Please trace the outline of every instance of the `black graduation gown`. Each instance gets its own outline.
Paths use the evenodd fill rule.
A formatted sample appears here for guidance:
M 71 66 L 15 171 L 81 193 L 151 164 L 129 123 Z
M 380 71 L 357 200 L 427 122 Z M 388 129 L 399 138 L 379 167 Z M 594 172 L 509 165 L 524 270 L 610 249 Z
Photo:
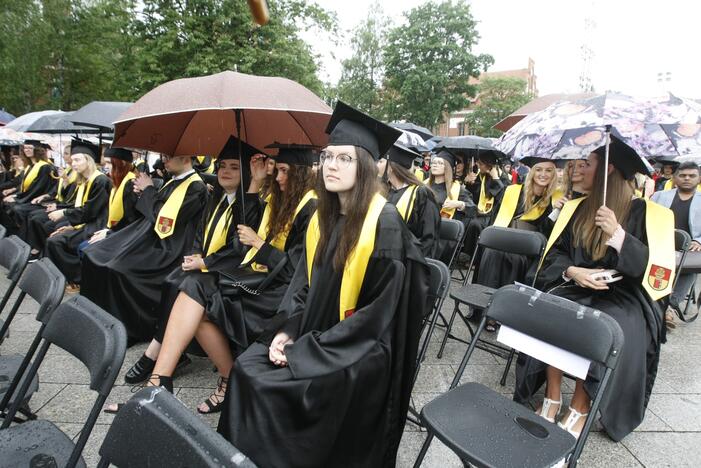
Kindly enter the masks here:
M 492 216 L 499 211 L 505 188 L 500 179 L 491 179 L 485 182 L 485 192 L 493 197 L 493 206 L 491 211 L 487 214 L 481 214 L 477 213 L 475 217 L 469 220 L 469 222 L 466 226 L 465 236 L 463 246 L 463 252 L 469 255 L 473 254 L 477 244 L 480 234 L 484 228 L 491 224 Z M 479 206 L 481 187 L 479 175 L 475 182 L 467 187 L 474 199 L 477 206 Z
M 270 285 L 257 297 L 246 293 L 234 295 L 224 295 L 218 290 L 207 300 L 206 307 L 208 319 L 218 325 L 232 343 L 232 350 L 236 356 L 244 351 L 269 325 L 269 321 L 275 316 L 303 252 L 306 230 L 310 219 L 316 210 L 317 201 L 311 198 L 293 220 L 283 251 L 276 249 L 267 241 L 254 256 L 253 261 L 268 268 L 271 273 L 280 262 L 285 262 Z M 195 293 L 191 285 L 182 284 L 180 289 L 190 296 Z M 237 272 L 250 271 L 249 267 L 238 268 L 227 272 L 235 278 Z
M 465 189 L 464 185 L 460 184 L 460 192 L 458 200 L 466 203 L 466 208 L 464 212 L 456 210 L 453 219 L 458 220 L 465 224 L 475 215 L 476 211 L 472 196 L 469 191 Z M 441 254 L 445 252 L 453 252 L 457 242 L 443 240 L 439 239 L 436 255 L 438 259 L 447 263 L 450 259 L 448 258 L 440 258 Z M 444 183 L 434 184 L 428 185 L 435 195 L 436 201 L 440 210 L 447 197 Z
M 110 234 L 118 231 L 129 225 L 143 216 L 137 208 L 137 203 L 139 199 L 138 195 L 134 190 L 134 181 L 133 179 L 126 182 L 122 196 L 123 216 L 115 225 L 110 227 Z
M 644 200 L 635 199 L 624 227 L 626 234 L 620 255 L 612 248 L 608 248 L 604 257 L 598 261 L 593 261 L 583 248 L 574 246 L 572 228 L 575 215 L 547 255 L 538 278 L 538 285 L 540 289 L 602 311 L 615 319 L 623 330 L 625 342 L 616 368 L 609 383 L 607 392 L 600 406 L 601 422 L 607 434 L 615 441 L 621 440 L 642 422 L 656 375 L 661 344 L 664 340 L 664 323 L 662 310 L 657 303 L 651 300 L 640 284 L 646 271 L 648 256 L 648 245 L 645 227 L 646 210 Z M 573 281 L 565 283 L 561 274 L 570 266 L 593 268 L 617 269 L 625 279 L 609 285 L 610 289 L 606 291 L 595 291 L 577 286 Z M 515 400 L 525 403 L 534 395 L 545 380 L 545 364 L 522 354 L 517 361 Z M 599 366 L 592 366 L 585 382 L 585 389 L 589 396 L 593 396 L 604 370 Z
M 427 187 L 423 186 L 419 186 L 416 193 L 413 209 L 407 218 L 407 225 L 409 229 L 419 241 L 422 251 L 427 258 L 435 258 L 438 248 L 440 224 L 440 208 L 435 199 L 433 192 Z M 408 187 L 405 187 L 398 190 L 390 189 L 387 199 L 390 203 L 396 206 L 402 196 L 406 191 Z
M 485 249 L 481 256 L 478 270 L 476 283 L 484 285 L 495 289 L 508 284 L 512 284 L 516 281 L 530 285 L 535 275 L 539 259 L 529 259 L 525 256 L 516 254 L 502 252 L 490 249 Z M 548 238 L 554 225 L 553 221 L 548 217 L 553 210 L 550 202 L 539 219 L 527 221 L 521 221 L 517 219 L 524 214 L 524 195 L 525 189 L 522 189 L 512 223 L 509 227 L 539 232 Z M 497 218 L 494 211 L 490 224 Z
M 209 156 L 205 156 L 203 161 L 204 162 L 200 163 L 196 156 L 192 158 L 193 168 L 198 173 L 205 183 L 215 186 L 218 184 L 217 177 L 215 172 L 207 172 L 212 164 L 215 164 Z
M 246 224 L 254 229 L 258 228 L 262 216 L 263 206 L 257 194 L 247 194 L 244 202 L 246 213 L 244 222 L 241 221 L 241 211 L 240 202 L 236 198 L 231 209 L 232 220 L 226 234 L 226 243 L 219 251 L 203 258 L 208 272 L 194 271 L 183 271 L 181 266 L 177 266 L 165 279 L 162 292 L 159 313 L 159 320 L 155 336 L 157 342 L 162 342 L 172 307 L 181 289 L 191 298 L 206 308 L 212 296 L 219 293 L 218 289 L 219 271 L 232 271 L 239 267 L 245 256 L 245 247 L 239 242 L 237 228 L 238 224 Z M 207 225 L 212 214 L 224 195 L 216 194 L 210 201 L 200 223 L 193 247 L 190 253 L 204 255 L 206 249 L 204 236 Z M 216 225 L 227 205 L 222 203 L 218 214 L 212 222 L 212 227 Z
M 104 175 L 99 175 L 92 183 L 87 199 L 81 207 L 66 208 L 64 212 L 65 218 L 72 226 L 83 225 L 80 229 L 63 232 L 47 239 L 46 244 L 46 254 L 59 269 L 70 283 L 80 283 L 81 264 L 78 252 L 79 245 L 84 241 L 89 239 L 95 232 L 104 228 L 107 224 L 109 195 L 112 185 L 110 179 Z
M 19 225 L 14 215 L 13 206 L 19 204 L 29 203 L 33 199 L 45 194 L 52 192 L 56 183 L 54 176 L 54 168 L 51 164 L 47 164 L 39 168 L 37 175 L 25 192 L 21 190 L 22 184 L 26 176 L 31 170 L 21 176 L 18 185 L 18 189 L 14 203 L 4 204 L 2 212 L 0 214 L 0 222 L 8 228 L 12 234 L 17 232 Z
M 421 320 L 428 290 L 428 271 L 418 245 L 394 207 L 387 205 L 381 213 L 373 252 L 368 264 L 355 313 L 339 323 L 339 305 L 341 273 L 333 271 L 330 260 L 344 223 L 340 222 L 335 226 L 323 264 L 315 266 L 311 287 L 307 283 L 306 255 L 302 257 L 280 309 L 290 319 L 282 326 L 296 341 L 285 348 L 289 367 L 277 367 L 268 360 L 268 345 L 259 342 L 254 344 L 236 360 L 231 373 L 226 400 L 218 430 L 260 467 L 317 467 L 356 466 L 361 467 L 394 466 L 396 453 L 403 429 L 409 401 Z
M 20 227 L 19 232 L 19 236 L 23 239 L 33 248 L 39 250 L 43 250 L 47 238 L 58 226 L 68 224 L 62 222 L 56 223 L 50 220 L 47 213 L 44 205 L 50 203 L 56 203 L 56 209 L 73 208 L 78 184 L 74 182 L 62 187 L 62 201 L 58 201 L 57 196 L 58 184 L 51 195 L 51 199 L 45 201 L 38 205 L 29 203 L 13 206 L 14 215 Z
M 200 180 L 190 183 L 177 217 L 174 232 L 163 240 L 155 233 L 154 228 L 159 211 L 173 191 L 190 176 L 175 181 L 158 191 L 153 187 L 146 187 L 137 203 L 136 208 L 143 217 L 97 243 L 87 246 L 83 252 L 81 293 L 123 322 L 126 328 L 130 342 L 149 340 L 153 337 L 158 311 L 162 283 L 167 274 L 182 263 L 182 258 L 192 244 L 202 211 L 206 204 L 208 195 L 206 186 Z

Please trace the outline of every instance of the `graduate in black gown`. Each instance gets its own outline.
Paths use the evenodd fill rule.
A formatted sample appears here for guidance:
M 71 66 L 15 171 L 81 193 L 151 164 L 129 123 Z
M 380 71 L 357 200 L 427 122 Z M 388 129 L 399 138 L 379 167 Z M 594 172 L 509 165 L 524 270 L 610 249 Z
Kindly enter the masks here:
M 237 237 L 241 244 L 252 247 L 236 268 L 226 272 L 230 278 L 257 275 L 268 283 L 259 294 L 220 292 L 215 285 L 207 290 L 198 277 L 188 277 L 180 285 L 180 294 L 173 307 L 154 372 L 163 384 L 163 377 L 172 377 L 179 355 L 194 336 L 216 366 L 220 376 L 215 391 L 197 408 L 200 413 L 220 412 L 234 357 L 244 351 L 261 333 L 274 318 L 303 252 L 304 237 L 308 223 L 316 208 L 316 195 L 312 188 L 314 178 L 311 168 L 313 157 L 312 148 L 298 145 L 271 145 L 279 149 L 274 172 L 275 181 L 257 232 L 250 226 L 238 224 Z M 251 167 L 255 175 L 256 189 L 265 178 L 265 167 L 261 158 Z
M 329 124 L 329 145 L 323 152 L 317 191 L 319 199 L 317 214 L 312 217 L 305 239 L 305 250 L 279 310 L 288 320 L 271 330 L 270 336 L 255 343 L 235 361 L 219 426 L 220 432 L 260 467 L 283 466 L 394 466 L 408 406 L 420 326 L 426 300 L 428 272 L 421 249 L 396 210 L 378 192 L 375 160 L 387 151 L 399 134 L 393 129 L 339 102 Z
M 78 255 L 78 248 L 81 243 L 89 238 L 97 231 L 107 224 L 109 194 L 112 187 L 111 180 L 97 169 L 96 160 L 100 158 L 98 146 L 78 140 L 74 140 L 71 145 L 71 165 L 73 170 L 77 175 L 78 188 L 76 192 L 75 202 L 73 207 L 54 211 L 49 214 L 50 219 L 55 222 L 65 219 L 69 224 L 54 231 L 46 242 L 46 254 L 65 276 L 70 290 L 75 290 L 80 281 L 80 259 Z
M 133 183 L 141 193 L 136 208 L 143 217 L 101 241 L 86 247 L 82 263 L 81 294 L 85 296 L 122 321 L 126 327 L 130 343 L 152 339 L 156 325 L 162 282 L 169 273 L 182 262 L 182 257 L 192 245 L 200 219 L 208 198 L 207 188 L 192 168 L 191 158 L 187 156 L 170 157 L 162 155 L 165 166 L 172 176 L 171 180 L 157 191 L 150 177 L 141 172 Z
M 235 270 L 241 263 L 245 254 L 245 246 L 238 241 L 237 228 L 238 224 L 248 224 L 257 228 L 262 214 L 262 205 L 258 195 L 262 177 L 251 178 L 251 173 L 264 176 L 264 172 L 255 168 L 262 167 L 264 156 L 252 157 L 260 151 L 242 142 L 244 164 L 250 163 L 252 170 L 241 169 L 238 153 L 239 141 L 231 136 L 217 158 L 216 184 L 214 192 L 202 217 L 193 246 L 183 260 L 165 279 L 162 288 L 158 322 L 153 339 L 145 352 L 125 375 L 125 383 L 134 384 L 146 380 L 153 371 L 163 340 L 171 310 L 180 292 L 180 287 L 186 279 L 196 301 L 205 305 L 218 291 L 219 272 Z M 246 211 L 245 221 L 242 221 L 242 206 L 240 202 L 242 194 L 239 186 L 243 183 L 247 188 L 243 205 Z M 178 367 L 188 362 L 188 358 L 183 355 L 178 363 Z
M 583 169 L 582 189 L 589 191 L 588 197 L 570 201 L 563 209 L 553 230 L 551 247 L 547 253 L 538 277 L 538 285 L 540 289 L 599 310 L 615 319 L 622 328 L 625 340 L 619 360 L 599 409 L 604 430 L 615 441 L 621 440 L 641 423 L 655 379 L 661 345 L 664 339 L 664 323 L 662 310 L 656 301 L 667 288 L 671 289 L 671 272 L 674 267 L 673 217 L 661 206 L 633 197 L 632 179 L 635 172 L 646 172 L 635 151 L 614 138 L 610 146 L 610 165 L 604 168 L 604 147 L 600 148 L 590 155 Z M 547 379 L 546 398 L 537 413 L 554 422 L 564 405 L 560 389 L 563 372 L 522 354 L 518 358 L 514 399 L 526 403 Z M 561 426 L 577 437 L 580 433 L 590 406 L 590 400 L 604 372 L 599 366 L 593 364 L 585 381 L 577 380 L 570 407 L 560 421 Z M 602 269 L 616 269 L 624 278 L 617 282 L 605 283 L 593 275 Z M 605 207 L 603 204 L 604 169 L 608 169 L 608 188 Z M 670 220 L 671 226 L 665 226 L 664 219 Z
M 20 155 L 20 146 L 10 147 L 10 162 L 8 167 L 0 176 L 0 193 L 11 188 L 17 188 L 18 186 L 25 167 L 23 158 Z
M 389 186 L 387 197 L 388 202 L 395 205 L 412 233 L 420 242 L 422 251 L 427 258 L 436 258 L 439 240 L 440 218 L 440 209 L 433 193 L 422 181 L 418 179 L 412 170 L 414 159 L 421 155 L 395 142 L 385 158 L 381 158 L 378 162 L 378 170 Z

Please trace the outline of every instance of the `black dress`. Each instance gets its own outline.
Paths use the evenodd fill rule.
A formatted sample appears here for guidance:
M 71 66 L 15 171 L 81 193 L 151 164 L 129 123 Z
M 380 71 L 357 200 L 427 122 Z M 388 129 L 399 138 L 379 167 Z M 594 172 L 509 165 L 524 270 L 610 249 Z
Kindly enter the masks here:
M 84 241 L 89 239 L 97 231 L 104 228 L 107 223 L 109 193 L 111 189 L 111 181 L 106 175 L 99 175 L 94 180 L 90 188 L 87 201 L 80 207 L 66 208 L 64 212 L 65 219 L 73 226 L 84 225 L 78 229 L 63 232 L 47 239 L 46 244 L 46 255 L 59 269 L 70 283 L 80 283 L 80 260 L 78 252 L 79 245 Z
M 583 248 L 574 246 L 572 228 L 577 211 L 547 256 L 538 278 L 538 285 L 540 289 L 602 311 L 616 320 L 623 330 L 625 342 L 616 368 L 609 383 L 606 394 L 600 406 L 601 422 L 607 434 L 615 441 L 619 441 L 632 431 L 642 422 L 656 376 L 661 344 L 664 340 L 664 327 L 663 312 L 657 303 L 651 300 L 640 284 L 646 271 L 648 256 L 648 247 L 645 227 L 646 209 L 644 200 L 636 199 L 632 204 L 624 227 L 626 234 L 620 255 L 610 246 L 601 260 L 595 262 Z M 544 382 L 546 365 L 521 353 L 517 362 L 514 400 L 526 403 Z M 625 278 L 618 282 L 609 284 L 610 290 L 597 291 L 577 286 L 573 281 L 565 282 L 561 275 L 570 266 L 593 268 L 617 269 Z M 600 366 L 592 366 L 584 386 L 591 398 L 604 371 Z
M 277 367 L 269 361 L 267 343 L 255 343 L 235 361 L 228 386 L 226 401 L 219 424 L 219 431 L 259 466 L 313 467 L 332 466 L 374 467 L 395 465 L 396 453 L 403 429 L 409 400 L 421 319 L 428 286 L 428 272 L 418 245 L 394 207 L 386 205 L 379 219 L 374 250 L 369 260 L 355 313 L 343 321 L 339 322 L 339 305 L 341 274 L 332 269 L 330 260 L 344 225 L 342 221 L 335 226 L 322 264 L 315 266 L 311 286 L 307 281 L 306 255 L 302 257 L 280 309 L 289 320 L 280 328 L 294 338 L 295 342 L 285 348 L 289 367 Z
M 200 181 L 193 182 L 189 185 L 175 223 L 175 231 L 163 240 L 155 233 L 154 228 L 159 211 L 176 188 L 189 177 L 174 181 L 158 191 L 153 187 L 146 187 L 135 207 L 143 217 L 99 242 L 88 246 L 83 250 L 81 293 L 123 322 L 126 328 L 130 342 L 150 340 L 153 336 L 156 324 L 163 280 L 176 266 L 182 264 L 182 257 L 192 245 L 203 208 L 206 206 L 208 194 L 206 186 Z
M 270 273 L 281 262 L 285 262 L 270 285 L 257 297 L 246 293 L 235 295 L 223 295 L 218 290 L 208 298 L 206 304 L 207 318 L 218 325 L 231 342 L 234 355 L 240 354 L 267 328 L 271 319 L 276 315 L 281 301 L 295 272 L 299 259 L 303 254 L 306 229 L 310 219 L 316 210 L 316 199 L 310 199 L 293 220 L 283 251 L 276 249 L 267 241 L 256 254 L 253 259 L 254 262 L 266 266 Z M 189 282 L 184 282 L 181 286 L 181 290 L 191 297 L 197 293 Z M 228 272 L 235 277 L 237 271 L 243 271 L 246 267 Z
M 203 256 L 207 249 L 208 241 L 205 237 L 205 231 L 213 212 L 215 216 L 211 226 L 215 226 L 229 205 L 226 201 L 220 204 L 223 195 L 216 194 L 210 201 L 201 221 L 191 254 L 201 254 L 208 271 L 183 271 L 181 266 L 177 266 L 164 280 L 159 311 L 159 319 L 155 337 L 156 341 L 162 342 L 172 307 L 181 289 L 191 298 L 206 308 L 208 303 L 215 294 L 219 295 L 218 284 L 220 271 L 233 271 L 239 267 L 245 255 L 245 247 L 238 240 L 237 228 L 238 224 L 245 224 L 254 229 L 258 227 L 262 214 L 262 204 L 257 194 L 246 194 L 245 204 L 246 216 L 245 222 L 241 222 L 241 209 L 238 199 L 234 201 L 230 211 L 232 218 L 227 231 L 225 245 L 216 252 L 208 256 Z
M 423 186 L 419 186 L 415 195 L 415 199 L 412 211 L 407 217 L 405 213 L 399 213 L 405 219 L 409 229 L 419 241 L 422 251 L 427 258 L 435 258 L 438 247 L 440 224 L 440 208 L 436 201 L 434 194 L 428 187 Z M 397 190 L 391 189 L 388 194 L 387 198 L 388 202 L 396 206 L 402 196 L 408 188 L 408 186 Z

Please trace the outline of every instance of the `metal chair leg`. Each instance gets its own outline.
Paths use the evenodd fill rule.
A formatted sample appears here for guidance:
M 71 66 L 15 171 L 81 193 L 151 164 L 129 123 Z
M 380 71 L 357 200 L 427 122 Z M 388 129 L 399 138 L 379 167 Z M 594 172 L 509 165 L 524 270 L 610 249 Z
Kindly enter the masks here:
M 501 378 L 500 383 L 501 386 L 505 386 L 507 377 L 508 374 L 515 354 L 515 350 L 512 349 L 507 360 L 507 362 Z
M 426 439 L 423 444 L 420 451 L 414 464 L 414 468 L 420 467 L 429 447 L 431 443 L 433 438 L 433 434 L 429 432 Z
M 437 358 L 442 358 L 443 353 L 453 325 L 454 321 L 459 309 L 459 305 L 456 300 L 455 306 L 448 324 L 441 346 L 437 355 Z

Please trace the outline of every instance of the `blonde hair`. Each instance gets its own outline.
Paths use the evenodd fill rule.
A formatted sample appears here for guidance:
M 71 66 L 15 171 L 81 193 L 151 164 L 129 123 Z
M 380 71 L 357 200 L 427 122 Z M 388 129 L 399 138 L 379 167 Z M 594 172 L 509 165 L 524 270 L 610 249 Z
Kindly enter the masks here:
M 88 174 L 91 175 L 97 170 L 97 166 L 94 160 L 90 155 L 83 153 L 77 153 L 86 158 L 87 164 L 89 169 Z M 76 183 L 79 184 L 85 183 L 87 179 L 81 174 L 76 171 Z
M 453 182 L 454 175 L 452 166 L 449 161 L 443 158 L 438 158 L 444 161 L 444 181 L 446 189 L 446 198 L 449 199 Z M 429 176 L 428 183 L 429 187 L 434 184 L 435 180 L 435 175 L 431 172 Z
M 605 255 L 607 247 L 606 242 L 611 238 L 602 231 L 595 223 L 596 213 L 603 204 L 603 195 L 604 179 L 607 169 L 597 155 L 598 162 L 593 187 L 587 198 L 582 202 L 573 225 L 575 247 L 583 247 L 593 260 L 600 260 Z M 608 176 L 606 199 L 606 206 L 613 211 L 620 225 L 624 225 L 630 210 L 634 192 L 632 181 L 625 180 L 619 170 L 615 168 Z
M 554 171 L 552 179 L 543 192 L 540 199 L 536 202 L 537 195 L 535 193 L 535 187 L 536 185 L 533 180 L 535 177 L 535 167 L 539 164 L 544 164 L 539 162 L 538 164 L 534 165 L 528 173 L 524 185 L 524 213 L 528 213 L 533 208 L 537 206 L 543 209 L 546 209 L 551 200 L 553 193 L 557 187 L 557 175 Z M 547 163 L 551 165 L 555 163 Z

